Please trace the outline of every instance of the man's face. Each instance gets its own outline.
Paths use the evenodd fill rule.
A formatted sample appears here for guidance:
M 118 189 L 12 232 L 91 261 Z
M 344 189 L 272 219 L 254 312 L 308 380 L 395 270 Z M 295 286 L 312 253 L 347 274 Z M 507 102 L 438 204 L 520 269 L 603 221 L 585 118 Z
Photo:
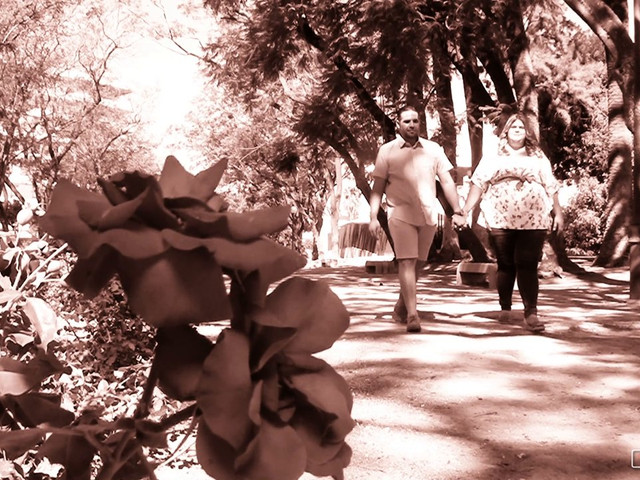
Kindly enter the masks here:
M 400 116 L 397 123 L 398 128 L 398 132 L 405 140 L 410 141 L 414 141 L 418 139 L 419 133 L 419 129 L 420 125 L 419 118 L 417 112 L 413 111 L 403 111 Z

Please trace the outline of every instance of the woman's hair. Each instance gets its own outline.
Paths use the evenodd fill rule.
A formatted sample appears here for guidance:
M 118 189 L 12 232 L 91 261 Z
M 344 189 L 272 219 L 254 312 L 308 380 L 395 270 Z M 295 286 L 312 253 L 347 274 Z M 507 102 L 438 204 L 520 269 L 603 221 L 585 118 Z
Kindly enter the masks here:
M 507 135 L 509 130 L 515 121 L 519 120 L 523 123 L 525 131 L 525 138 L 524 147 L 528 155 L 540 155 L 541 151 L 535 136 L 532 132 L 525 116 L 521 113 L 515 113 L 508 118 L 499 136 L 498 145 L 498 154 L 507 154 L 506 146 L 508 145 Z

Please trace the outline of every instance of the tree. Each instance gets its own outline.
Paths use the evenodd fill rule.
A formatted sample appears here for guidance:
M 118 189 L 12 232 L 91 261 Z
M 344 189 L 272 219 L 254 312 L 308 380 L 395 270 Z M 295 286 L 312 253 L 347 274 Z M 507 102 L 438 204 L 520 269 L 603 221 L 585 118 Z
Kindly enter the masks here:
M 447 112 L 450 89 L 446 82 L 453 66 L 460 72 L 465 87 L 474 166 L 481 156 L 480 126 L 487 115 L 491 118 L 498 132 L 509 111 L 517 107 L 528 112 L 528 122 L 549 132 L 554 120 L 548 99 L 550 90 L 539 92 L 536 83 L 538 79 L 530 53 L 530 31 L 525 28 L 539 2 L 513 0 L 494 2 L 483 0 L 424 2 L 418 1 L 368 2 L 307 2 L 303 5 L 270 1 L 246 2 L 212 0 L 207 2 L 223 23 L 234 29 L 232 39 L 226 36 L 211 45 L 209 59 L 218 80 L 231 82 L 238 93 L 249 99 L 253 98 L 251 92 L 283 78 L 294 79 L 312 74 L 316 82 L 300 104 L 294 128 L 304 139 L 325 144 L 338 153 L 351 170 L 363 195 L 368 198 L 369 186 L 364 167 L 372 163 L 376 146 L 393 135 L 392 113 L 396 106 L 408 100 L 417 101 L 429 112 L 437 112 L 441 126 L 439 137 L 450 152 L 455 152 L 455 142 L 449 143 L 452 122 Z M 567 142 L 579 143 L 580 131 L 586 129 L 586 104 L 567 94 L 567 102 L 571 104 L 571 124 L 563 129 L 566 135 L 546 136 L 542 146 L 554 162 L 564 160 L 549 154 L 568 147 Z M 562 30 L 546 29 L 542 35 L 562 34 Z M 564 268 L 572 268 L 571 262 L 563 255 Z M 562 244 L 555 248 L 562 255 Z
M 626 24 L 627 12 L 626 1 L 612 1 L 607 3 L 600 0 L 565 0 L 566 4 L 580 16 L 603 44 L 607 57 L 607 86 L 609 109 L 608 202 L 606 214 L 607 222 L 603 244 L 595 263 L 604 266 L 620 265 L 625 262 L 629 245 L 627 227 L 629 221 L 632 174 L 631 164 L 633 148 L 634 102 L 633 92 L 634 70 L 634 44 L 629 36 Z
M 50 0 L 43 2 L 16 1 L 0 12 L 0 46 L 2 87 L 0 97 L 0 136 L 3 146 L 0 156 L 0 188 L 6 185 L 9 165 L 20 165 L 30 173 L 39 202 L 44 206 L 48 203 L 50 191 L 61 176 L 69 177 L 81 184 L 93 183 L 95 175 L 108 174 L 121 167 L 122 158 L 129 158 L 131 153 L 141 163 L 144 149 L 139 137 L 133 139 L 137 121 L 133 114 L 124 111 L 116 102 L 128 92 L 112 87 L 105 79 L 115 53 L 125 46 L 124 30 L 130 28 L 132 19 L 110 14 L 101 2 L 84 2 L 80 5 L 66 0 Z

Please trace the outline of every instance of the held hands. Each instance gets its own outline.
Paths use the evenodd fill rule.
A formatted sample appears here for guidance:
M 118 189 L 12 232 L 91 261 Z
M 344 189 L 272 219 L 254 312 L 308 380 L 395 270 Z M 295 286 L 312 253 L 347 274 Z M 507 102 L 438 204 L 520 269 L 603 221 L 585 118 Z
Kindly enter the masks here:
M 458 230 L 463 227 L 467 225 L 466 213 L 463 211 L 455 213 L 452 217 L 452 222 L 454 226 L 455 229 Z

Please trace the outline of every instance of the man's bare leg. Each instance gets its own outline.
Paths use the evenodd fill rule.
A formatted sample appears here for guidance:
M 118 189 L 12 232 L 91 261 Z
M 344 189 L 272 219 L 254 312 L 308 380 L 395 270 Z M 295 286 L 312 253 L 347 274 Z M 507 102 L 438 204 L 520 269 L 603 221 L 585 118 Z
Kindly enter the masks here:
M 407 313 L 407 332 L 419 332 L 421 328 L 417 311 L 416 288 L 417 281 L 416 274 L 416 259 L 403 259 L 398 260 L 399 278 L 401 293 Z
M 392 316 L 396 322 L 402 323 L 406 323 L 408 313 L 406 305 L 403 296 L 401 287 L 398 297 L 398 299 L 394 307 Z M 417 260 L 415 266 L 415 282 L 416 286 L 420 276 L 420 274 L 425 265 L 426 265 L 427 261 L 423 260 Z M 417 310 L 417 304 L 416 307 Z

